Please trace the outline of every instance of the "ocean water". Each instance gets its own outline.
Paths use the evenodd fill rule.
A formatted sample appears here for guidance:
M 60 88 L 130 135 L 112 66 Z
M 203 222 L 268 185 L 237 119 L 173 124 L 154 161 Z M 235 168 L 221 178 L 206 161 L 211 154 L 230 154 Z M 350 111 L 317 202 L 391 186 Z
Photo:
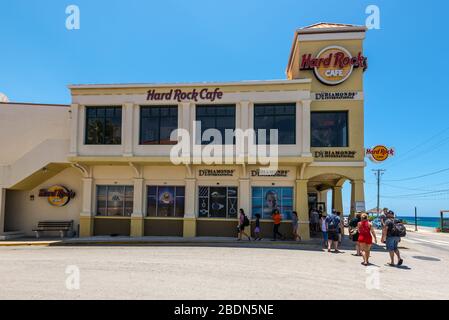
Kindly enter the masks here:
M 440 217 L 419 217 L 418 215 L 417 223 L 418 221 L 418 226 L 429 227 L 437 228 L 440 227 Z M 404 220 L 409 224 L 415 225 L 415 217 L 399 217 L 399 218 Z

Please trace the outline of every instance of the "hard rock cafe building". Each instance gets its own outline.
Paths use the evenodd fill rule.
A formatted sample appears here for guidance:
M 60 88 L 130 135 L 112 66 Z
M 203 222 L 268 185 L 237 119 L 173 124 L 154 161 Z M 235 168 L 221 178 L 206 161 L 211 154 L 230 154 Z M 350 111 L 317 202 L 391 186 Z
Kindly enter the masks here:
M 351 214 L 364 207 L 364 105 L 363 76 L 368 63 L 362 51 L 366 27 L 327 23 L 320 23 L 300 29 L 295 32 L 284 80 L 207 83 L 81 85 L 70 85 L 72 101 L 71 105 L 44 105 L 9 103 L 0 103 L 0 236 L 6 237 L 19 234 L 31 236 L 39 221 L 74 221 L 74 231 L 81 237 L 107 235 L 140 236 L 218 236 L 222 237 L 235 236 L 239 208 L 243 208 L 252 218 L 259 212 L 263 236 L 271 236 L 271 210 L 278 207 L 284 217 L 280 232 L 291 233 L 289 221 L 294 210 L 299 214 L 299 232 L 303 239 L 309 238 L 309 210 L 313 207 L 343 211 L 342 184 L 349 180 L 351 185 Z M 193 132 L 194 121 L 200 122 L 203 130 L 213 127 L 223 133 L 225 129 L 278 129 L 279 154 L 277 171 L 266 173 L 259 163 L 209 164 L 203 163 L 173 164 L 169 154 L 176 142 L 170 140 L 171 131 L 180 128 Z M 327 192 L 332 192 L 332 203 L 327 203 Z

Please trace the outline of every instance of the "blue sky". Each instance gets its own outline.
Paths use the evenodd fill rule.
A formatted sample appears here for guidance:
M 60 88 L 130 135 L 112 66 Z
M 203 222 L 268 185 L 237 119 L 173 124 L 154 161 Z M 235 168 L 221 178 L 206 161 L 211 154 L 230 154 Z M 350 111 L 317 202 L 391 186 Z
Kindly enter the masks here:
M 366 199 L 368 209 L 376 206 L 375 176 L 370 170 L 380 168 L 388 169 L 383 177 L 381 206 L 387 206 L 402 215 L 412 214 L 415 204 L 420 215 L 437 215 L 440 209 L 449 209 L 449 192 L 433 192 L 449 189 L 449 170 L 417 179 L 403 180 L 449 168 L 449 106 L 447 92 L 449 65 L 449 44 L 447 40 L 449 8 L 448 1 L 409 2 L 405 1 L 295 1 L 291 0 L 265 1 L 258 0 L 194 1 L 84 0 L 60 1 L 0 0 L 0 92 L 7 94 L 11 101 L 50 103 L 70 103 L 70 97 L 66 85 L 76 83 L 183 82 L 270 79 L 283 79 L 294 30 L 299 27 L 322 21 L 364 24 L 366 19 L 365 8 L 371 4 L 379 6 L 381 17 L 381 30 L 369 30 L 365 44 L 365 55 L 369 57 L 369 68 L 365 75 L 365 147 L 383 144 L 396 148 L 396 158 L 383 165 L 368 164 L 366 171 Z M 81 30 L 69 31 L 65 28 L 65 8 L 72 3 L 80 7 L 81 14 Z M 344 197 L 346 212 L 349 208 L 350 186 L 345 184 Z

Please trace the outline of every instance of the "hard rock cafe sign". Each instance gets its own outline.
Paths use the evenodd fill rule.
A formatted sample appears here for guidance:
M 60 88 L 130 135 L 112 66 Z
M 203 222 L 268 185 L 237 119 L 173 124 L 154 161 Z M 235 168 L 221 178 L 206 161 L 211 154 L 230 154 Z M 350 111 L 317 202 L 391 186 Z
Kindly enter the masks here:
M 381 145 L 378 145 L 373 148 L 370 148 L 366 149 L 366 154 L 373 162 L 377 162 L 378 163 L 386 161 L 389 157 L 394 156 L 394 149 Z
M 71 190 L 69 190 L 63 186 L 57 185 L 56 185 L 46 189 L 41 189 L 39 192 L 39 197 L 46 197 L 50 205 L 57 207 L 62 207 L 68 204 L 71 199 L 75 197 L 75 193 Z
M 327 85 L 337 85 L 348 79 L 352 73 L 353 69 L 361 67 L 364 72 L 367 68 L 367 58 L 363 56 L 360 51 L 358 55 L 353 57 L 347 49 L 339 46 L 328 46 L 320 51 L 316 57 L 312 57 L 312 54 L 303 54 L 300 64 L 300 70 L 313 70 L 318 80 Z

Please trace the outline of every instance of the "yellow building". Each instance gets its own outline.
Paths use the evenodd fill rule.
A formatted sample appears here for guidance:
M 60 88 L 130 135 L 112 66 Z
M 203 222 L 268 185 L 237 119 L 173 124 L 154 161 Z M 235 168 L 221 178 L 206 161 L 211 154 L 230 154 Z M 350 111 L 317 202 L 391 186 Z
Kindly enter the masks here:
M 262 236 L 271 236 L 271 210 L 278 207 L 283 215 L 282 233 L 290 232 L 289 222 L 293 210 L 299 214 L 299 232 L 303 239 L 309 239 L 309 210 L 313 207 L 332 208 L 343 213 L 342 186 L 345 181 L 351 181 L 351 213 L 364 208 L 364 117 L 363 74 L 367 66 L 367 60 L 362 53 L 366 27 L 349 25 L 321 23 L 296 30 L 284 80 L 211 83 L 90 85 L 70 85 L 72 104 L 68 106 L 1 103 L 0 108 L 0 191 L 0 233 L 5 239 L 18 233 L 31 235 L 40 220 L 74 220 L 74 228 L 81 237 L 114 234 L 136 237 L 145 236 L 235 236 L 239 209 L 243 209 L 254 219 L 256 213 L 261 214 Z M 171 156 L 177 142 L 169 139 L 174 129 L 182 129 L 193 136 L 190 144 L 196 142 L 200 133 L 207 136 L 207 129 L 216 129 L 222 134 L 227 129 L 256 130 L 258 147 L 265 136 L 259 129 L 278 129 L 278 161 L 276 170 L 265 170 L 262 161 L 249 161 L 248 152 L 239 153 L 233 149 L 233 141 L 227 144 L 232 150 L 223 163 L 211 163 L 195 154 L 182 155 L 182 163 L 176 163 Z M 201 155 L 215 146 L 204 142 L 197 144 Z M 327 194 L 330 189 L 332 193 L 332 204 L 327 204 Z M 201 131 L 196 130 L 195 123 L 201 123 Z

